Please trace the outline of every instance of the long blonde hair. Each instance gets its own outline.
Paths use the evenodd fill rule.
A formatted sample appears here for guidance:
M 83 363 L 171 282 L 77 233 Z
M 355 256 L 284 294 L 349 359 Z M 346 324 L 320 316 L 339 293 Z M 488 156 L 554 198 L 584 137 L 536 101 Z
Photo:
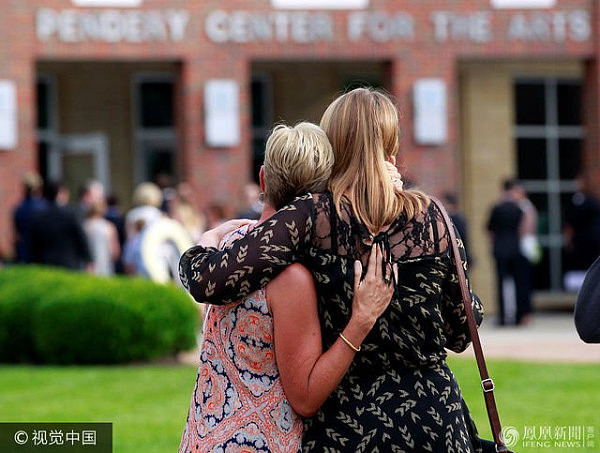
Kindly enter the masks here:
M 335 160 L 329 185 L 337 211 L 340 212 L 342 198 L 347 198 L 355 215 L 372 233 L 376 233 L 396 219 L 400 214 L 405 213 L 408 218 L 412 218 L 429 203 L 428 197 L 420 191 L 399 191 L 394 188 L 385 162 L 397 154 L 399 145 L 399 126 L 397 109 L 391 99 L 382 92 L 369 88 L 358 88 L 340 96 L 332 102 L 323 114 L 320 124 L 330 140 L 334 152 Z

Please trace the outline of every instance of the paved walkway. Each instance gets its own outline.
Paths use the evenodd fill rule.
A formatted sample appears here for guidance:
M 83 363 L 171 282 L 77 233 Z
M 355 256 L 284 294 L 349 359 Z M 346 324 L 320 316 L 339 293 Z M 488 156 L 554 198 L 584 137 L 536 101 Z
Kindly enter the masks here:
M 514 360 L 554 362 L 577 362 L 600 363 L 600 344 L 585 344 L 579 338 L 575 329 L 571 313 L 561 313 L 549 312 L 547 313 L 536 313 L 529 325 L 522 327 L 496 327 L 492 316 L 487 317 L 480 329 L 480 338 L 486 358 L 502 358 Z M 189 364 L 198 364 L 198 352 L 195 350 L 178 355 L 178 361 Z M 465 357 L 473 353 L 471 347 L 460 356 Z
M 576 331 L 571 313 L 562 313 L 549 312 L 547 313 L 535 313 L 530 324 L 522 327 L 496 327 L 492 316 L 488 317 L 480 329 L 480 337 L 485 356 L 491 358 L 505 358 L 515 360 L 565 362 L 585 362 L 600 363 L 600 344 L 586 344 L 580 340 Z M 471 347 L 465 354 L 472 353 Z

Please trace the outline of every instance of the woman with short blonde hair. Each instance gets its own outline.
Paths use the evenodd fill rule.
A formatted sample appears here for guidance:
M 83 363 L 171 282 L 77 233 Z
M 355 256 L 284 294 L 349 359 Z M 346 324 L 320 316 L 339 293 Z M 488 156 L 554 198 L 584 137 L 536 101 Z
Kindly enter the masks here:
M 323 191 L 330 177 L 334 160 L 332 148 L 327 136 L 319 126 L 308 122 L 302 122 L 293 127 L 284 125 L 278 125 L 274 128 L 267 141 L 263 166 L 265 179 L 269 182 L 265 186 L 264 193 L 265 199 L 277 208 L 290 201 L 297 194 Z
M 464 415 L 460 389 L 446 362 L 447 350 L 461 352 L 470 344 L 470 336 L 453 258 L 451 240 L 440 209 L 422 192 L 401 190 L 393 171 L 399 136 L 396 108 L 391 98 L 377 90 L 358 88 L 339 97 L 325 111 L 321 125 L 331 142 L 336 157 L 328 191 L 299 198 L 273 215 L 270 221 L 256 228 L 251 235 L 237 241 L 227 253 L 212 248 L 210 237 L 185 253 L 180 262 L 180 273 L 184 284 L 197 301 L 215 304 L 232 302 L 265 285 L 292 262 L 300 262 L 310 270 L 316 283 L 324 349 L 342 338 L 356 354 L 347 374 L 314 416 L 305 419 L 303 447 L 304 452 L 341 451 L 474 452 Z M 383 251 L 382 279 L 393 282 L 395 289 L 391 303 L 364 340 L 345 333 L 344 327 L 350 317 L 352 300 L 353 260 L 360 259 L 365 267 L 373 243 Z M 473 294 L 472 305 L 480 323 L 482 315 L 481 302 Z M 399 282 L 387 269 L 393 262 L 399 266 Z M 460 242 L 462 265 L 466 268 L 465 249 Z M 294 336 L 298 331 L 290 330 L 289 335 Z M 269 243 L 268 251 L 260 246 Z

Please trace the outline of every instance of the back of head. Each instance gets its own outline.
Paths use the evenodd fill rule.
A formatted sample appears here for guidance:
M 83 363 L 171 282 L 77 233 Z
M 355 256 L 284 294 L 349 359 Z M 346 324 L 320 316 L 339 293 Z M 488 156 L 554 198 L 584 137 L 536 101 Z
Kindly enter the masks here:
M 397 110 L 392 100 L 385 93 L 369 88 L 357 88 L 339 97 L 333 101 L 323 114 L 320 124 L 331 142 L 335 157 L 335 161 L 329 185 L 338 211 L 343 196 L 349 201 L 356 216 L 362 222 L 374 233 L 391 222 L 403 211 L 410 219 L 428 200 L 424 194 L 414 191 L 397 191 L 392 183 L 385 163 L 398 153 L 399 143 L 399 123 Z
M 162 202 L 162 193 L 160 189 L 156 184 L 149 182 L 140 183 L 135 189 L 133 196 L 133 202 L 135 206 L 149 206 L 160 207 Z
M 508 191 L 512 190 L 517 183 L 516 179 L 510 178 L 509 179 L 505 179 L 502 183 L 502 188 L 504 191 Z
M 94 217 L 102 217 L 105 215 L 107 207 L 106 201 L 103 199 L 94 199 L 91 203 L 87 212 L 87 216 L 91 218 Z
M 59 192 L 61 188 L 61 183 L 57 181 L 47 181 L 44 185 L 44 199 L 52 203 L 56 202 L 57 197 Z
M 30 197 L 34 195 L 39 195 L 42 190 L 43 186 L 43 182 L 41 176 L 38 174 L 33 172 L 29 172 L 24 175 L 23 180 L 23 184 L 25 191 L 26 197 Z
M 267 141 L 264 162 L 265 198 L 273 207 L 279 208 L 298 195 L 309 192 L 320 192 L 324 190 L 331 173 L 334 159 L 332 149 L 326 135 L 320 127 L 312 123 L 302 122 L 293 127 L 281 125 L 275 127 Z

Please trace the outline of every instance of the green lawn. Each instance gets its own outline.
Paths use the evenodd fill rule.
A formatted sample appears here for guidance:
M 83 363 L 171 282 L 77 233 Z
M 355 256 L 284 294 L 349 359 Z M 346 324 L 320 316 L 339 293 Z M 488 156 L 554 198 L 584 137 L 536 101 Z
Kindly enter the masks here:
M 165 365 L 93 367 L 37 367 L 0 365 L 0 421 L 98 421 L 113 422 L 115 453 L 167 453 L 176 451 L 184 424 L 196 372 L 194 367 Z M 513 449 L 521 453 L 533 452 L 600 452 L 600 418 L 597 411 L 600 406 L 600 364 L 587 365 L 575 364 L 537 364 L 490 360 L 489 369 L 496 382 L 498 406 L 503 424 L 514 426 L 522 435 L 526 427 L 549 428 L 577 426 L 594 427 L 594 448 L 522 447 L 521 443 Z M 470 359 L 451 358 L 450 364 L 461 385 L 465 397 L 484 437 L 490 438 L 488 425 L 475 363 Z
M 114 453 L 157 453 L 176 452 L 185 422 L 196 374 L 195 368 L 188 366 L 131 366 L 89 367 L 46 367 L 2 366 L 0 370 L 0 417 L 2 421 L 16 421 L 113 422 Z
M 502 425 L 515 427 L 521 436 L 518 444 L 513 449 L 518 452 L 570 453 L 577 452 L 600 452 L 600 364 L 545 364 L 489 360 L 488 370 L 496 385 L 495 395 Z M 473 360 L 452 358 L 450 365 L 461 386 L 465 398 L 483 438 L 492 439 L 482 394 L 477 366 Z M 568 432 L 570 427 L 582 427 L 593 431 L 593 447 L 586 448 L 561 445 L 548 447 L 547 445 L 535 446 L 522 446 L 524 431 L 533 429 L 538 433 L 549 428 L 555 437 L 555 430 L 563 428 Z M 558 439 L 566 437 L 562 434 L 557 434 Z

